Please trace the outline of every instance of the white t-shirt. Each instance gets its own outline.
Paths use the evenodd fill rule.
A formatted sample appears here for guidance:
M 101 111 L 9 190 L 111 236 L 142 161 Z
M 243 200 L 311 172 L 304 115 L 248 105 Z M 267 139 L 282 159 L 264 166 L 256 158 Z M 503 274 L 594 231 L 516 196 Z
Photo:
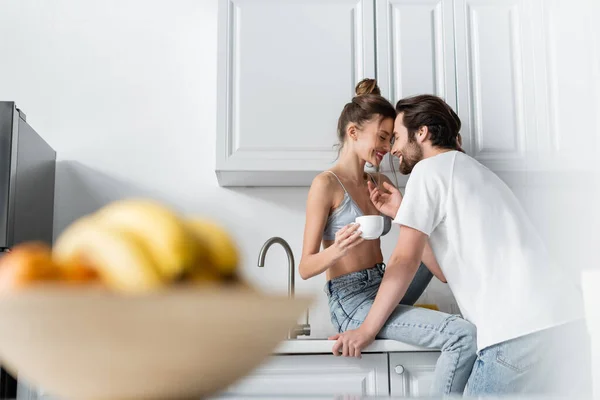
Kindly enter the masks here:
M 478 328 L 478 350 L 492 345 L 581 318 L 583 314 L 581 294 L 576 281 L 565 270 L 553 265 L 542 241 L 512 191 L 491 171 L 474 159 L 458 151 L 450 151 L 420 161 L 414 168 L 407 184 L 404 198 L 394 222 L 421 231 L 429 236 L 431 246 L 464 317 Z

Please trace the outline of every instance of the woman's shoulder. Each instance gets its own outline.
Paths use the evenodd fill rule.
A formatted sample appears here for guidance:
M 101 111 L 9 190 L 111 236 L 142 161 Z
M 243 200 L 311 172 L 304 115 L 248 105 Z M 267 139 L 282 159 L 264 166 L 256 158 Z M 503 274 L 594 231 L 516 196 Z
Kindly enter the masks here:
M 314 177 L 309 191 L 309 199 L 314 199 L 327 204 L 334 203 L 337 195 L 338 197 L 338 190 L 342 191 L 340 184 L 335 176 L 331 173 L 325 171 Z
M 311 188 L 329 190 L 335 187 L 340 185 L 339 181 L 333 173 L 329 171 L 323 171 L 316 176 L 312 181 Z

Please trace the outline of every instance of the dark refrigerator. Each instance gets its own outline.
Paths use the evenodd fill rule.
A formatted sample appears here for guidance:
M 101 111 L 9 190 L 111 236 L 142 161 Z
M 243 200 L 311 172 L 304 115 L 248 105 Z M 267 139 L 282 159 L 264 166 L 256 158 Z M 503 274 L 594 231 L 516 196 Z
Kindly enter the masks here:
M 0 253 L 5 253 L 14 246 L 22 242 L 36 240 L 52 244 L 53 233 L 54 199 L 56 153 L 27 122 L 25 113 L 19 110 L 14 102 L 0 101 Z M 2 368 L 0 372 L 0 399 L 16 399 L 17 381 Z

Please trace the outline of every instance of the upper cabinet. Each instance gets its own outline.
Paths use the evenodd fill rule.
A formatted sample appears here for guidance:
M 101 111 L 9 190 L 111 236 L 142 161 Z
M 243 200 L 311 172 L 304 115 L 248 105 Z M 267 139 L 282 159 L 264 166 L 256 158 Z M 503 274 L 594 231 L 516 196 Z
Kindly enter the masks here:
M 353 97 L 355 84 L 362 79 L 375 76 L 374 4 L 372 0 L 221 0 L 219 12 L 218 107 L 216 170 L 219 183 L 224 186 L 308 186 L 317 173 L 331 167 L 338 155 L 333 146 L 337 143 L 336 129 L 337 121 L 344 105 Z
M 600 77 L 599 52 L 594 43 L 592 0 L 575 0 L 571 2 L 559 0 L 454 0 L 455 18 L 457 110 L 463 124 L 462 134 L 468 142 L 467 150 L 471 155 L 496 172 L 541 172 L 588 171 L 593 168 L 594 155 L 598 148 Z
M 426 93 L 435 94 L 445 99 L 452 107 L 456 106 L 454 31 L 452 0 L 378 0 L 376 9 L 377 77 L 383 96 L 394 102 L 404 97 Z
M 343 107 L 353 96 L 356 83 L 367 76 L 376 78 L 384 96 L 393 103 L 406 96 L 430 92 L 442 97 L 456 110 L 462 121 L 463 146 L 468 153 L 499 174 L 537 170 L 579 170 L 591 167 L 598 148 L 600 77 L 600 60 L 592 9 L 592 0 L 378 0 L 220 0 L 219 25 L 218 111 L 216 171 L 221 186 L 308 186 L 316 174 L 332 166 L 336 159 L 337 120 Z M 392 169 L 397 170 L 397 159 L 387 157 L 379 169 L 392 177 Z M 398 183 L 403 186 L 407 179 L 397 172 Z
M 545 100 L 542 107 L 537 111 L 541 130 L 539 137 L 543 163 L 541 168 L 577 171 L 589 171 L 597 164 L 600 136 L 600 26 L 597 21 L 600 16 L 600 3 L 596 0 L 544 0 L 535 16 L 539 27 L 535 33 L 540 36 L 540 50 L 536 56 L 546 68 L 539 68 L 536 78 L 538 97 Z
M 463 125 L 463 139 L 467 144 L 466 151 L 493 170 L 523 170 L 531 160 L 537 146 L 538 131 L 536 118 L 531 118 L 535 113 L 536 97 L 534 81 L 536 76 L 536 64 L 532 25 L 535 7 L 530 6 L 535 0 L 527 2 L 519 0 L 455 0 L 456 41 L 458 104 L 458 113 Z
M 376 76 L 383 96 L 389 99 L 394 105 L 397 100 L 408 96 L 426 93 L 434 94 L 443 98 L 451 107 L 456 108 L 457 103 L 456 92 L 454 39 L 453 0 L 377 0 L 376 5 L 376 41 L 377 57 Z M 381 164 L 380 170 L 388 175 L 392 175 L 390 157 L 393 162 L 393 168 L 398 172 L 398 159 L 388 154 Z M 403 187 L 406 182 L 407 177 L 397 172 L 398 184 Z

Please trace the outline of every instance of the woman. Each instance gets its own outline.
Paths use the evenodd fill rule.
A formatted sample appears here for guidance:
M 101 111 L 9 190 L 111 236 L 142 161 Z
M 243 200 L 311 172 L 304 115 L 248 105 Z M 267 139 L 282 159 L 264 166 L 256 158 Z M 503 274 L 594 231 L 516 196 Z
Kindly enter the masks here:
M 332 323 L 339 332 L 358 328 L 366 317 L 375 297 L 385 269 L 379 240 L 363 240 L 360 236 L 360 227 L 353 223 L 357 216 L 379 214 L 370 199 L 367 184 L 369 180 L 376 184 L 383 182 L 391 183 L 384 174 L 365 174 L 364 169 L 366 162 L 379 166 L 384 156 L 390 149 L 396 112 L 393 106 L 381 96 L 375 80 L 365 79 L 356 86 L 356 96 L 344 107 L 338 122 L 338 134 L 340 149 L 339 160 L 333 168 L 318 175 L 313 181 L 308 196 L 302 258 L 299 265 L 299 273 L 304 280 L 325 273 L 327 280 L 325 290 L 328 296 Z M 379 338 L 392 339 L 415 345 L 441 350 L 432 387 L 432 394 L 462 393 L 476 357 L 475 327 L 457 316 L 412 306 L 432 279 L 432 274 L 446 282 L 430 247 L 426 247 L 421 264 L 406 294 L 378 335 Z M 384 235 L 391 229 L 391 218 L 385 217 Z M 341 355 L 360 357 L 344 348 Z

